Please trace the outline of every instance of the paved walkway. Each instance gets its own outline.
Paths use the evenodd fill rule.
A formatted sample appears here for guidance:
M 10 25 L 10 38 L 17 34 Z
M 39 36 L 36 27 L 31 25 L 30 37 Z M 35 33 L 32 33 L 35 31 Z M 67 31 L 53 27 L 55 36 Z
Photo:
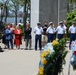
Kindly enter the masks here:
M 22 50 L 7 50 L 7 49 L 3 51 L 5 52 L 0 53 L 0 75 L 37 75 L 38 71 L 38 66 L 40 58 L 40 51 L 38 50 L 39 51 L 31 50 L 24 50 L 24 46 L 25 48 L 24 44 L 24 42 L 22 46 L 21 45 Z M 71 54 L 71 50 L 68 50 L 68 48 L 67 49 L 69 52 L 66 58 L 66 65 L 64 65 L 64 68 L 63 73 L 65 73 L 61 75 L 68 75 L 68 71 L 70 58 Z M 75 72 L 75 70 L 74 72 L 71 65 L 71 69 L 69 70 L 71 70 L 71 74 L 69 75 L 76 75 Z M 4 46 L 0 43 L 0 44 L 2 47 Z M 68 44 L 66 45 L 68 46 Z
M 0 75 L 37 75 L 39 66 L 38 66 L 40 58 L 40 51 L 38 50 L 39 51 L 31 50 L 24 50 L 25 46 L 25 45 L 24 41 L 23 44 L 21 46 L 21 50 L 16 50 L 16 47 L 15 50 L 9 50 L 5 49 L 4 52 L 0 53 Z M 0 43 L 0 44 L 2 47 L 3 49 L 3 44 Z
M 64 65 L 63 66 L 64 70 L 63 68 L 63 73 L 60 74 L 62 75 L 76 75 L 76 71 L 73 70 L 73 68 L 70 63 L 70 58 L 72 54 L 72 52 L 73 51 L 69 50 L 68 45 L 69 47 L 69 43 L 67 43 L 66 51 L 67 49 L 68 51 L 68 53 L 65 59 L 66 60 L 66 64 Z M 70 66 L 69 67 L 69 65 L 70 65 Z
M 35 51 L 33 50 L 31 51 L 27 50 L 29 51 L 19 50 L 10 50 L 12 51 L 8 51 L 1 53 L 0 54 L 0 75 L 36 75 L 38 71 L 39 57 L 39 51 Z

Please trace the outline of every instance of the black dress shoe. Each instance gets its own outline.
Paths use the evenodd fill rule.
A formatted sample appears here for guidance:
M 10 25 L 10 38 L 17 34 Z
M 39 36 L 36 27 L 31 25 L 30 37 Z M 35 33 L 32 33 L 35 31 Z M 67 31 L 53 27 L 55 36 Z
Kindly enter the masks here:
M 64 46 L 67 47 L 69 46 Z
M 28 50 L 28 48 L 25 48 L 25 50 Z
M 3 49 L 8 49 L 6 47 Z
M 29 50 L 32 50 L 30 47 Z
M 4 52 L 1 47 L 0 45 L 0 52 Z

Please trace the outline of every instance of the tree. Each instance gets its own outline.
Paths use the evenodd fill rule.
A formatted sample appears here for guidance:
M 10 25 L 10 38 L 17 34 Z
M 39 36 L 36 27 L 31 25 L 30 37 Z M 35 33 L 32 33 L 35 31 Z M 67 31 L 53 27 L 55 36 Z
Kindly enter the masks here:
M 75 21 L 76 23 L 76 10 L 73 11 L 75 12 L 71 12 L 67 14 L 67 23 L 68 29 L 70 27 L 73 21 Z
M 7 12 L 8 9 L 15 13 L 15 23 L 17 26 L 17 14 L 20 7 L 21 6 L 22 7 L 23 5 L 24 9 L 24 17 L 23 18 L 24 26 L 26 26 L 26 22 L 28 15 L 28 9 L 30 9 L 30 0 L 3 0 L 1 1 L 3 5 L 3 9 L 2 18 L 3 20 L 4 11 L 6 15 L 5 14 L 6 19 L 5 17 L 5 23 L 7 18 L 7 14 L 8 10 Z
M 5 18 L 4 24 L 5 22 L 6 24 L 8 14 L 7 11 L 8 13 L 8 8 L 9 0 L 4 0 L 0 1 L 1 14 L 1 23 L 3 19 L 4 16 Z
M 3 3 L 0 3 L 1 13 L 1 21 L 0 19 L 1 23 L 3 19 Z
M 4 5 L 5 13 L 5 25 L 7 21 L 8 11 L 8 6 L 9 0 L 7 0 Z
M 26 22 L 28 13 L 27 13 L 26 9 L 27 3 L 29 5 L 30 4 L 30 0 L 11 0 L 12 4 L 11 5 L 12 9 L 13 7 L 12 11 L 15 12 L 15 23 L 17 26 L 17 13 L 19 9 L 20 6 L 23 6 L 24 8 L 24 17 L 23 18 L 24 26 L 26 26 Z
M 30 7 L 30 0 L 20 0 L 21 5 L 24 6 L 24 18 L 23 16 L 24 27 L 26 27 L 26 22 L 28 15 L 28 7 Z
M 27 0 L 24 0 L 24 16 L 23 20 L 24 24 L 24 28 L 26 25 L 26 16 L 27 18 L 26 13 L 26 8 Z
M 11 1 L 10 6 L 11 11 L 15 13 L 15 23 L 17 26 L 17 15 L 19 8 L 19 1 L 17 0 L 9 0 Z
M 67 6 L 68 12 L 72 12 L 76 7 L 73 7 L 73 5 L 76 5 L 76 0 L 67 0 Z

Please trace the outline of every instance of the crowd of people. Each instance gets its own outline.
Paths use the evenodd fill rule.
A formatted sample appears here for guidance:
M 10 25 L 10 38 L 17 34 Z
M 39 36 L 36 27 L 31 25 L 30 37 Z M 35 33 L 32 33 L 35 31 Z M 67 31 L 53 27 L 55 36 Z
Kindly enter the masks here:
M 60 21 L 58 26 L 56 27 L 53 22 L 50 22 L 48 25 L 48 22 L 44 22 L 44 26 L 43 24 L 42 26 L 40 22 L 36 24 L 38 25 L 34 28 L 33 32 L 34 30 L 35 36 L 35 50 L 37 50 L 38 49 L 37 46 L 39 46 L 39 51 L 40 50 L 42 50 L 42 46 L 43 48 L 46 44 L 47 43 L 51 42 L 57 38 L 59 39 L 57 40 L 62 40 L 60 39 L 65 38 L 66 41 L 66 36 L 69 30 L 70 34 L 70 42 L 69 47 L 70 49 L 70 45 L 73 40 L 76 40 L 76 25 L 75 27 L 76 23 L 74 21 L 71 26 L 69 27 L 71 28 L 67 28 L 67 25 L 65 20 L 62 21 Z M 16 49 L 20 49 L 20 45 L 22 44 L 22 33 L 26 34 L 24 36 L 25 46 L 25 50 L 29 50 L 27 49 L 31 50 L 32 49 L 31 45 L 32 47 L 31 43 L 32 45 L 31 41 L 32 43 L 32 36 L 34 35 L 31 34 L 32 30 L 32 26 L 31 28 L 30 24 L 26 24 L 26 27 L 25 27 L 23 32 L 22 29 L 19 27 L 21 26 L 17 26 L 15 27 L 11 24 L 7 25 L 5 25 L 1 34 L 2 36 L 2 42 L 4 45 L 4 49 L 8 48 L 9 49 L 13 49 L 15 45 L 16 47 Z M 36 44 L 40 43 L 39 44 L 39 45 Z
M 20 47 L 20 44 L 22 44 L 22 40 L 21 42 L 22 36 L 22 31 L 19 26 L 15 26 L 17 27 L 15 29 L 14 27 L 11 23 L 10 25 L 5 25 L 3 31 L 1 35 L 2 35 L 2 42 L 4 45 L 4 49 L 8 48 L 9 49 L 13 49 L 14 44 L 15 44 L 17 49 L 21 48 Z
M 18 51 L 18 48 L 19 50 L 22 43 L 22 41 L 23 35 L 21 34 L 25 33 L 24 37 L 25 43 L 25 48 L 27 51 L 28 47 L 29 44 L 29 50 L 31 50 L 31 42 L 32 36 L 31 38 L 32 27 L 31 29 L 30 24 L 26 24 L 26 25 L 25 29 L 23 26 L 24 29 L 22 30 L 20 25 L 15 26 L 11 24 L 7 24 L 9 25 L 4 25 L 4 26 L 1 32 L 1 36 L 0 34 L 1 38 L 0 39 L 2 39 L 2 43 L 4 44 L 4 49 L 14 49 L 14 45 Z M 24 31 L 23 32 L 23 30 L 24 30 Z

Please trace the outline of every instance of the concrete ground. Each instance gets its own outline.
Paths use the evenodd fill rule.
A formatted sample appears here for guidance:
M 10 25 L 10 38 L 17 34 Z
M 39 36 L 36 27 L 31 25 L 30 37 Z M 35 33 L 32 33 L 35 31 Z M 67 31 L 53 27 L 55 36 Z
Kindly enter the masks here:
M 68 45 L 69 47 L 69 43 L 65 44 L 67 45 L 66 50 L 68 50 L 68 53 L 65 59 L 66 60 L 66 64 L 64 65 L 63 66 L 63 73 L 62 71 L 61 75 L 76 75 L 76 71 L 74 70 L 73 69 L 72 65 L 70 64 L 70 60 L 72 53 L 71 49 L 70 51 L 69 49 Z
M 25 46 L 24 42 L 21 46 L 21 50 L 15 50 L 17 49 L 13 50 L 9 50 L 5 49 L 4 52 L 0 53 L 0 75 L 37 75 L 39 66 L 40 55 L 40 51 L 38 50 L 39 51 L 31 50 L 24 50 Z M 71 50 L 68 49 L 68 47 L 66 49 L 70 52 L 67 54 L 66 61 L 66 65 L 64 65 L 64 67 L 63 74 L 61 75 L 69 75 L 68 73 L 69 65 L 71 54 Z M 74 72 L 71 65 L 70 68 L 70 75 L 75 75 L 76 75 L 75 70 Z M 3 44 L 0 43 L 0 44 L 2 47 L 3 49 Z M 66 45 L 68 46 L 68 44 Z
M 37 65 L 39 65 L 40 55 L 40 51 L 38 50 L 39 51 L 31 50 L 24 50 L 25 46 L 25 45 L 24 41 L 22 45 L 21 44 L 21 49 L 20 50 L 16 50 L 16 48 L 13 49 L 15 50 L 10 50 L 4 49 L 4 52 L 1 52 L 0 55 L 0 75 L 37 75 L 39 66 Z M 3 44 L 1 43 L 0 44 L 0 45 L 3 49 Z
M 0 75 L 36 75 L 38 71 L 39 57 L 39 51 L 35 51 L 33 50 L 29 51 L 28 49 L 28 51 L 22 50 L 11 50 L 9 51 L 5 51 L 7 52 L 0 53 Z

